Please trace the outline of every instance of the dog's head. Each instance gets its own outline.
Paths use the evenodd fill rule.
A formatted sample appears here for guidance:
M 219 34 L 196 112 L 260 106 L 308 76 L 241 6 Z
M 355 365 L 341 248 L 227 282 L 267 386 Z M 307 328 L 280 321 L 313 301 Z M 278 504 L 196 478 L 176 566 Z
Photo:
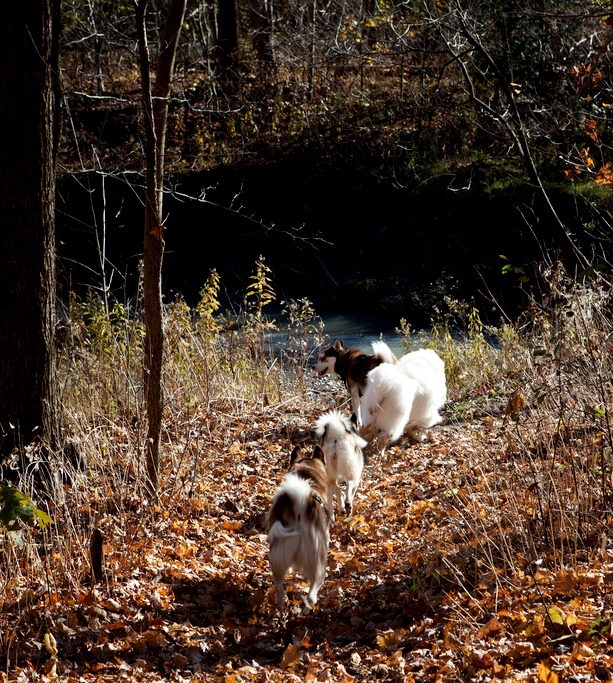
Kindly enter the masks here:
M 311 366 L 314 371 L 317 372 L 318 376 L 323 376 L 329 373 L 331 374 L 335 374 L 335 367 L 337 359 L 344 353 L 344 347 L 342 341 L 336 338 L 333 344 L 322 353 L 319 357 L 318 362 Z
M 299 466 L 307 464 L 311 461 L 317 461 L 318 460 L 325 464 L 325 457 L 322 448 L 317 444 L 314 448 L 312 455 L 308 455 L 300 445 L 295 446 L 291 453 L 288 471 L 291 472 L 299 468 Z
M 327 485 L 327 478 L 324 453 L 320 445 L 316 444 L 311 455 L 308 455 L 299 444 L 294 448 L 291 454 L 288 472 L 297 474 L 298 476 L 309 480 L 312 486 L 317 489 L 326 489 Z

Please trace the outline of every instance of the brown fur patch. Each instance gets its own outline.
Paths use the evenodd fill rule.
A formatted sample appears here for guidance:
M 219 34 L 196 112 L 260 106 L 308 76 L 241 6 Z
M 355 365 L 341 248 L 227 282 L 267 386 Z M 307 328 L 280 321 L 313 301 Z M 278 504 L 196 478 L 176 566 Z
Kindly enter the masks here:
M 289 527 L 293 525 L 295 520 L 295 516 L 291 499 L 289 495 L 283 494 L 276 500 L 274 508 L 274 519 L 271 520 L 269 515 L 268 524 L 268 528 L 276 521 L 280 521 L 285 527 Z
M 293 473 L 302 478 L 308 481 L 313 491 L 319 495 L 324 501 L 327 494 L 327 474 L 325 466 L 325 459 L 323 451 L 318 443 L 314 448 L 312 456 L 306 455 L 300 446 L 296 446 L 293 451 L 290 460 L 290 465 L 288 472 Z

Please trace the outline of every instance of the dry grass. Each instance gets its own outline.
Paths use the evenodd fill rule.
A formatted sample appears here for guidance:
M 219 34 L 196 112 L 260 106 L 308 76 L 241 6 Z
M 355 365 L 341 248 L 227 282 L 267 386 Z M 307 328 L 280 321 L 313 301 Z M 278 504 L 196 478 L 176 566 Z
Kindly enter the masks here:
M 166 609 L 188 577 L 228 577 L 256 596 L 252 616 L 241 624 L 266 623 L 271 609 L 260 516 L 277 484 L 292 443 L 313 443 L 312 424 L 322 410 L 346 404 L 345 391 L 334 382 L 317 380 L 308 373 L 309 340 L 319 340 L 322 331 L 311 308 L 290 301 L 286 352 L 279 355 L 262 346 L 263 317 L 245 317 L 213 327 L 204 307 L 197 316 L 180 299 L 166 308 L 165 412 L 160 496 L 153 502 L 147 498 L 141 443 L 144 435 L 141 382 L 142 327 L 138 311 L 108 306 L 93 298 L 83 303 L 71 302 L 62 349 L 62 393 L 67 432 L 81 454 L 81 462 L 70 462 L 59 452 L 50 464 L 54 477 L 48 497 L 35 500 L 55 520 L 48 530 L 24 528 L 22 549 L 8 537 L 0 550 L 0 632 L 5 672 L 48 666 L 55 656 L 35 646 L 47 631 L 70 638 L 93 628 L 84 615 L 104 595 L 107 623 L 111 604 L 130 594 L 132 629 L 150 632 L 150 610 Z M 568 574 L 570 594 L 580 594 L 587 569 L 611 567 L 611 327 L 609 293 L 593 284 L 577 284 L 556 271 L 548 275 L 548 306 L 534 305 L 516 325 L 484 330 L 474 309 L 452 305 L 456 317 L 435 327 L 433 343 L 447 364 L 450 393 L 446 425 L 433 431 L 430 443 L 420 447 L 401 440 L 385 462 L 370 462 L 357 505 L 363 510 L 350 525 L 338 522 L 321 609 L 342 614 L 351 600 L 377 600 L 379 584 L 409 600 L 393 619 L 374 620 L 373 633 L 408 626 L 444 608 L 445 631 L 431 637 L 452 650 L 450 629 L 459 634 L 505 608 L 517 639 L 541 636 L 544 630 L 517 630 L 520 596 L 536 588 L 545 617 L 558 594 L 545 588 L 546 571 L 555 587 Z M 95 528 L 105 539 L 105 578 L 94 591 L 88 545 Z M 454 671 L 492 671 L 460 649 Z M 19 486 L 33 495 L 34 450 L 31 469 Z M 516 661 L 510 653 L 498 659 L 504 671 L 515 671 Z M 399 653 L 401 638 L 394 648 L 371 646 L 380 654 Z M 581 618 L 587 625 L 599 616 L 602 604 Z M 229 599 L 230 613 L 240 623 L 239 606 Z M 359 617 L 356 639 L 364 638 L 365 621 Z M 220 558 L 216 544 L 229 541 Z M 390 680 L 399 673 L 387 663 Z M 277 676 L 288 670 L 278 663 Z

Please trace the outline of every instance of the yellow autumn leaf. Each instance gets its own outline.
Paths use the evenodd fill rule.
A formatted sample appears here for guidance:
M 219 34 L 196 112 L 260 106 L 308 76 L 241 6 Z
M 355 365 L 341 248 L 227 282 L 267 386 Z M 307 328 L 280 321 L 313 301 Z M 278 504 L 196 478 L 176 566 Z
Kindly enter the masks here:
M 539 662 L 538 669 L 539 683 L 558 683 L 559 678 L 557 674 L 551 670 L 547 664 L 543 662 Z
M 45 647 L 48 653 L 53 657 L 57 656 L 58 652 L 57 645 L 56 641 L 54 637 L 51 633 L 47 632 L 44 636 L 44 641 Z
M 570 613 L 572 614 L 567 615 L 566 620 L 566 626 L 571 627 L 576 624 L 580 622 L 579 616 L 578 618 L 576 614 Z
M 559 607 L 553 606 L 547 610 L 547 615 L 549 619 L 552 624 L 560 625 L 564 625 L 566 620 L 566 615 Z
M 281 668 L 285 669 L 289 668 L 293 665 L 300 659 L 299 644 L 289 644 L 284 651 L 281 663 Z

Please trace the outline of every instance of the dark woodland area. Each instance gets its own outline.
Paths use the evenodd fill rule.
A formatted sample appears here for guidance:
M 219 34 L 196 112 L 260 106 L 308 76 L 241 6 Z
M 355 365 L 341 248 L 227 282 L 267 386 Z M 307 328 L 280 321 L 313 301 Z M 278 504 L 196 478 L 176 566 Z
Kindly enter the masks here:
M 134 681 L 332 681 L 576 683 L 613 680 L 613 365 L 612 276 L 613 8 L 606 3 L 569 0 L 36 0 L 7 7 L 0 37 L 0 683 Z M 275 592 L 271 504 L 286 523 L 299 495 L 307 496 L 310 523 L 330 539 L 317 603 L 308 600 L 308 561 L 286 573 L 284 597 Z M 306 488 L 286 477 L 292 453 L 318 454 L 322 415 L 339 410 L 363 468 L 353 503 L 340 509 L 351 478 L 329 474 L 339 463 L 326 454 Z M 380 372 L 359 377 L 321 369 L 344 348 L 325 325 L 334 313 L 349 329 L 352 318 L 371 315 L 382 327 L 351 352 Z M 399 378 L 414 359 L 427 357 L 439 367 Z M 418 408 L 437 394 L 434 416 L 411 422 Z M 336 506 L 322 492 L 338 483 Z
M 535 8 L 514 3 L 414 7 L 411 3 L 344 2 L 327 4 L 235 2 L 188 6 L 169 106 L 166 162 L 165 237 L 164 291 L 194 299 L 212 267 L 218 270 L 235 300 L 256 257 L 264 254 L 285 297 L 308 296 L 320 311 L 386 310 L 391 318 L 407 317 L 424 327 L 445 296 L 476 297 L 489 316 L 491 294 L 514 317 L 525 303 L 517 277 L 502 277 L 503 255 L 514 267 L 533 270 L 536 263 L 561 258 L 572 271 L 606 265 L 609 230 L 607 190 L 593 182 L 607 160 L 610 75 L 608 13 L 572 3 Z M 140 87 L 130 6 L 110 2 L 87 11 L 77 3 L 65 6 L 63 68 L 65 100 L 58 215 L 65 288 L 100 284 L 100 274 L 82 271 L 97 263 L 103 229 L 108 248 L 107 272 L 114 271 L 113 292 L 121 298 L 126 274 L 132 274 L 126 295 L 132 296 L 141 246 L 140 231 L 131 227 L 138 219 L 143 173 Z M 163 4 L 147 18 L 159 34 Z

